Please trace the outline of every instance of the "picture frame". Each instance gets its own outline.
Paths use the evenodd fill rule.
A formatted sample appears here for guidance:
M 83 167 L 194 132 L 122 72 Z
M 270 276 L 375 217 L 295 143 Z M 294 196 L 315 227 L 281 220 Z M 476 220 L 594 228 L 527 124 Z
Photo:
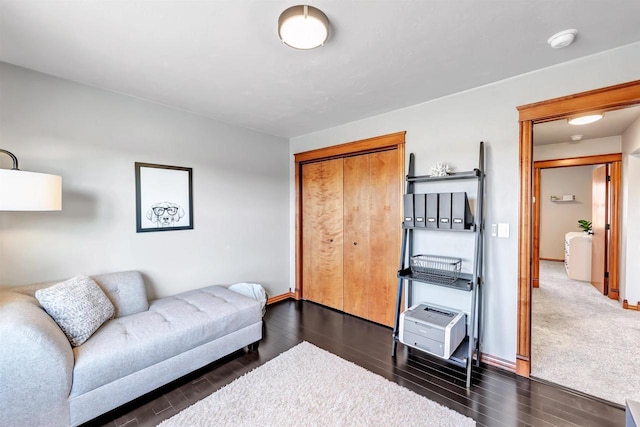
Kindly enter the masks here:
M 147 163 L 135 162 L 136 210 L 136 233 L 149 232 L 182 230 L 193 229 L 193 202 L 192 179 L 192 168 Z

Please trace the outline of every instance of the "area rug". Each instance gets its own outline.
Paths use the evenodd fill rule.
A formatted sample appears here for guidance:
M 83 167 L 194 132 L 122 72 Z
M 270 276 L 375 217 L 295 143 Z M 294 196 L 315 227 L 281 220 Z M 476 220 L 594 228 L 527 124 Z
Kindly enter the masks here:
M 476 426 L 473 420 L 336 356 L 309 343 L 304 342 L 239 378 L 211 395 L 160 424 L 162 427 L 255 425 L 254 426 L 437 426 Z
M 540 288 L 533 289 L 532 306 L 532 362 L 531 375 L 591 395 L 622 405 L 626 399 L 640 400 L 640 358 L 637 351 L 640 340 L 640 311 L 624 310 L 618 301 L 612 300 L 599 293 L 590 283 L 569 279 L 561 262 L 541 261 L 540 276 Z

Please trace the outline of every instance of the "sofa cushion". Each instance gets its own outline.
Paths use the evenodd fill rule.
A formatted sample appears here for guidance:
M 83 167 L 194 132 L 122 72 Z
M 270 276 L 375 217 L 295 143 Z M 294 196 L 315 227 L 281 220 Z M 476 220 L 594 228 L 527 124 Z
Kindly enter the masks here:
M 91 276 L 94 281 L 102 288 L 115 307 L 117 318 L 141 312 L 147 311 L 149 307 L 144 280 L 141 273 L 137 271 L 126 271 L 122 272 L 110 273 Z
M 74 348 L 75 364 L 71 397 L 79 395 L 194 348 L 261 321 L 261 310 L 259 302 L 231 291 L 221 286 L 212 286 L 156 300 L 151 303 L 148 311 L 116 319 L 109 322 L 81 346 Z
M 35 297 L 46 311 L 61 328 L 73 346 L 78 346 L 85 342 L 104 322 L 114 316 L 114 309 L 113 305 L 100 288 L 91 278 L 84 276 L 76 276 L 66 281 L 35 292 Z

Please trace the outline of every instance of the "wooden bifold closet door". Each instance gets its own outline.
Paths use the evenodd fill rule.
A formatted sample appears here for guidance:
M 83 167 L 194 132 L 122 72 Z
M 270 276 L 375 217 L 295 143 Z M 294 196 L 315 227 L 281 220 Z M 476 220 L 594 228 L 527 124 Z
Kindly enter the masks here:
M 304 298 L 339 310 L 343 310 L 343 158 L 302 165 L 303 177 L 302 183 L 303 247 L 303 260 Z
M 302 167 L 302 190 L 303 270 L 304 298 L 379 323 L 392 326 L 394 318 L 395 288 L 400 246 L 399 180 L 400 170 L 397 150 L 388 150 L 305 164 Z

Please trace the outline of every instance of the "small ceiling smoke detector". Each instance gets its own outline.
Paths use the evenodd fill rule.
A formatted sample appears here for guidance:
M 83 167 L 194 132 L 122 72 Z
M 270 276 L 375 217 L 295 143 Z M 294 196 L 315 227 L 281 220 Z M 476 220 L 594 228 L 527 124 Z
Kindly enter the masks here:
M 577 142 L 581 140 L 582 140 L 583 136 L 584 135 L 573 135 L 569 138 L 574 142 Z
M 578 32 L 576 29 L 569 29 L 562 31 L 555 34 L 548 39 L 547 42 L 552 48 L 557 49 L 566 47 L 573 43 L 575 39 Z

